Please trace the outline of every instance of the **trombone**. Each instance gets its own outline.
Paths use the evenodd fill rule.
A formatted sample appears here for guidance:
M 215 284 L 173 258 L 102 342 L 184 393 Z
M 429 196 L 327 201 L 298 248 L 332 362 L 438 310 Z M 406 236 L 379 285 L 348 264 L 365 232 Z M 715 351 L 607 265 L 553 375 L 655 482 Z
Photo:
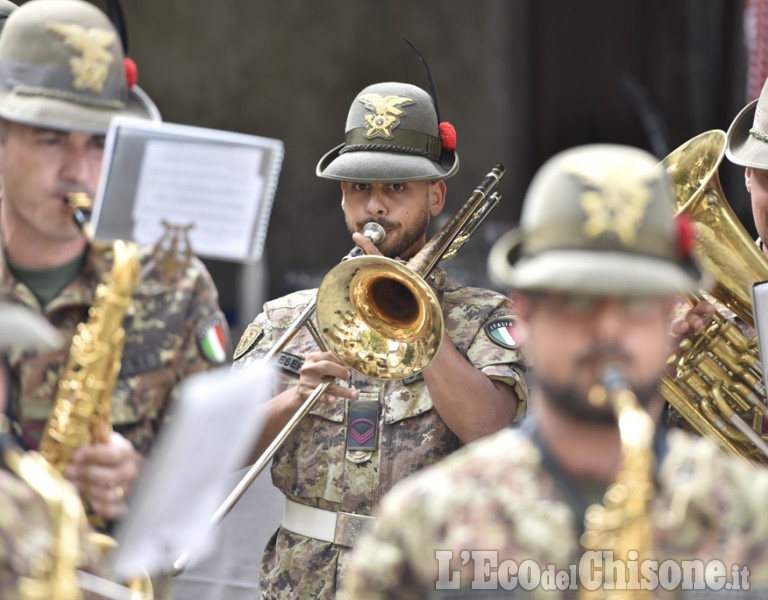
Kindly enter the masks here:
M 452 258 L 502 198 L 495 189 L 506 171 L 504 165 L 496 165 L 483 179 L 463 205 L 407 264 L 378 255 L 359 256 L 361 249 L 355 248 L 325 276 L 319 287 L 315 300 L 309 304 L 263 357 L 261 361 L 271 361 L 305 325 L 321 350 L 330 350 L 348 367 L 368 377 L 387 380 L 402 379 L 418 374 L 429 364 L 439 350 L 443 338 L 444 324 L 440 303 L 435 293 L 425 281 L 440 261 Z M 218 508 L 209 521 L 213 527 L 228 514 L 303 418 L 334 380 L 328 379 L 317 386 Z M 184 571 L 190 555 L 184 552 L 173 564 L 174 574 Z M 384 238 L 383 227 L 362 232 L 376 244 Z M 317 327 L 310 319 L 316 313 Z

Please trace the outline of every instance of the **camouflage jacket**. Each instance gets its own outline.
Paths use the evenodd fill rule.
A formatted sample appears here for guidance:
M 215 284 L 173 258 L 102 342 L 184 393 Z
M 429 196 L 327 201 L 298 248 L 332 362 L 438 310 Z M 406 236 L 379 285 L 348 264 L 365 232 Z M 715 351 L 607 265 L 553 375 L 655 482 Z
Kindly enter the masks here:
M 544 463 L 538 446 L 522 431 L 508 429 L 469 446 L 433 468 L 401 484 L 384 499 L 375 525 L 364 533 L 352 557 L 339 599 L 369 599 L 458 598 L 485 586 L 485 597 L 575 598 L 579 561 L 585 557 L 578 542 L 576 517 L 566 490 Z M 668 448 L 657 474 L 657 487 L 648 512 L 653 531 L 653 558 L 672 569 L 686 560 L 698 561 L 712 569 L 716 560 L 722 562 L 723 588 L 740 587 L 744 598 L 765 598 L 768 587 L 768 516 L 761 503 L 768 493 L 768 474 L 716 449 L 709 441 L 676 430 L 667 434 Z M 689 592 L 691 598 L 709 597 L 706 589 Z M 565 573 L 567 578 L 555 585 L 554 573 Z M 661 576 L 662 570 L 651 565 L 668 587 L 671 580 Z M 657 589 L 653 597 L 668 597 Z
M 272 481 L 290 500 L 321 509 L 370 515 L 384 493 L 404 477 L 438 461 L 461 446 L 460 442 L 438 416 L 421 375 L 414 380 L 384 381 L 353 375 L 351 384 L 359 390 L 361 400 L 375 400 L 379 408 L 376 442 L 371 450 L 348 450 L 349 403 L 319 404 L 300 422 L 273 458 Z M 522 356 L 518 349 L 499 345 L 491 335 L 494 325 L 510 319 L 511 309 L 505 296 L 486 290 L 464 287 L 445 279 L 444 271 L 436 270 L 434 286 L 442 298 L 446 329 L 453 343 L 478 368 L 490 378 L 502 381 L 514 387 L 519 400 L 518 418 L 525 410 L 526 389 Z M 280 527 L 270 540 L 262 560 L 261 598 L 333 598 L 349 552 L 340 546 L 299 535 Z M 299 292 L 266 304 L 265 309 L 247 329 L 235 353 L 235 368 L 244 368 L 264 354 L 314 297 L 313 290 Z M 275 394 L 296 384 L 303 356 L 318 349 L 307 329 L 303 327 L 280 356 Z
M 204 265 L 194 258 L 167 283 L 150 248 L 142 248 L 139 255 L 141 278 L 123 322 L 126 338 L 121 367 L 112 400 L 112 418 L 114 429 L 128 439 L 142 455 L 147 453 L 164 418 L 177 384 L 188 375 L 222 364 L 228 351 L 215 354 L 205 350 L 212 333 L 220 334 L 224 347 L 229 345 L 227 324 L 219 308 L 217 291 Z M 69 354 L 71 340 L 79 324 L 87 321 L 89 308 L 94 302 L 95 289 L 112 266 L 112 251 L 91 246 L 80 274 L 45 307 L 41 307 L 32 292 L 14 277 L 0 252 L 0 295 L 21 303 L 40 313 L 61 332 L 65 341 L 61 349 L 45 353 L 13 352 L 8 356 L 12 379 L 10 415 L 17 435 L 24 446 L 36 448 L 46 425 Z

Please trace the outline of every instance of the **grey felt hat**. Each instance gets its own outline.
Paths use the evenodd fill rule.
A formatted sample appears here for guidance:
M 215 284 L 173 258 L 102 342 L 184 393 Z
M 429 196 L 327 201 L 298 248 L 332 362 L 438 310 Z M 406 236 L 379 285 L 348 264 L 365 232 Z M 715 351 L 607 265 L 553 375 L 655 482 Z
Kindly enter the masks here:
M 740 111 L 731 124 L 727 132 L 726 155 L 731 162 L 738 165 L 760 169 L 768 169 L 768 80 L 766 80 L 759 97 L 748 104 Z
M 113 116 L 128 115 L 143 118 L 157 118 L 160 112 L 137 85 L 129 92 L 122 46 L 118 33 L 106 15 L 95 6 L 83 0 L 31 0 L 21 6 L 10 15 L 0 36 L 0 118 L 28 125 L 70 131 L 105 133 Z
M 665 170 L 654 156 L 640 149 L 615 145 L 590 145 L 571 149 L 558 154 L 545 163 L 534 177 L 525 197 L 519 228 L 507 233 L 494 244 L 489 255 L 489 271 L 494 282 L 517 289 L 540 290 L 605 295 L 639 296 L 666 295 L 698 289 L 708 280 L 692 257 L 692 230 L 684 226 L 686 222 L 673 219 L 675 201 L 671 184 Z
M 43 318 L 22 305 L 6 301 L 0 299 L 0 352 L 4 352 L 10 349 L 23 350 L 34 348 L 41 349 L 57 348 L 62 342 L 59 332 L 54 328 Z
M 18 8 L 18 5 L 8 0 L 0 0 L 0 31 L 1 33 L 7 19 L 12 12 Z
M 460 164 L 455 148 L 455 133 L 449 124 L 440 124 L 432 97 L 419 87 L 407 83 L 385 82 L 368 86 L 359 93 L 353 101 L 347 117 L 344 142 L 324 155 L 317 165 L 316 175 L 327 179 L 376 183 L 444 179 L 455 175 Z

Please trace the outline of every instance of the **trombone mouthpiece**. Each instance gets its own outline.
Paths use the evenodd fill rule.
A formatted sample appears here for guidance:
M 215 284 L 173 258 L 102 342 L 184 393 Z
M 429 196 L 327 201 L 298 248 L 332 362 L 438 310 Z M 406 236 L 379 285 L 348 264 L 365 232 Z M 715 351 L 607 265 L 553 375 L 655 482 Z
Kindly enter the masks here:
M 385 231 L 383 227 L 379 224 L 375 222 L 370 222 L 365 225 L 362 234 L 367 238 L 377 245 L 384 239 L 385 235 Z

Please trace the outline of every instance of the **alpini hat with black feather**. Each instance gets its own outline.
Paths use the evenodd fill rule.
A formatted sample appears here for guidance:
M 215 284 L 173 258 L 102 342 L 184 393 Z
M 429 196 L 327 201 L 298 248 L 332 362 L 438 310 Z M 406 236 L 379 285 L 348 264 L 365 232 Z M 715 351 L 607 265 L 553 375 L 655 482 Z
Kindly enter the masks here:
M 12 12 L 8 17 L 0 37 L 0 117 L 14 122 L 45 128 L 92 133 L 105 133 L 113 116 L 126 115 L 159 120 L 157 107 L 136 84 L 137 72 L 134 62 L 125 58 L 120 35 L 105 13 L 85 0 L 31 0 Z
M 336 180 L 378 183 L 445 179 L 455 175 L 459 167 L 459 160 L 456 150 L 456 133 L 451 123 L 439 121 L 439 111 L 432 96 L 417 86 L 397 81 L 372 84 L 359 92 L 353 101 L 347 117 L 344 142 L 325 154 L 318 163 L 316 173 L 319 177 Z

